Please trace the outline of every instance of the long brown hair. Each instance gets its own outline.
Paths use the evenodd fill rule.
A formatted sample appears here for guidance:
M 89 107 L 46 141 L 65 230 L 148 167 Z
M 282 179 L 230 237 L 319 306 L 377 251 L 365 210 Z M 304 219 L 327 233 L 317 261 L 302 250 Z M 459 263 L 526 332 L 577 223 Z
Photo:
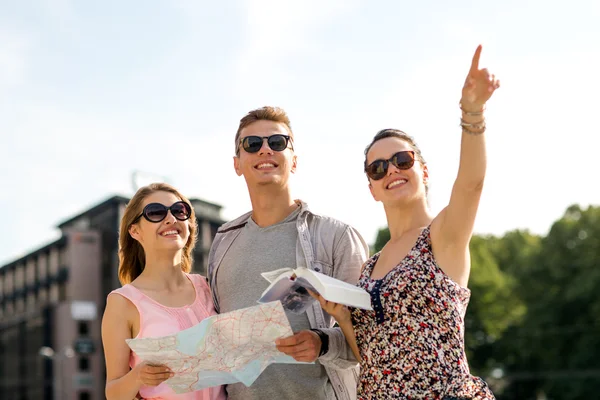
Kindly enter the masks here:
M 145 199 L 154 192 L 161 191 L 172 193 L 181 200 L 186 202 L 191 205 L 188 199 L 177 191 L 174 187 L 165 183 L 154 183 L 140 188 L 126 206 L 124 214 L 121 220 L 119 240 L 119 266 L 118 273 L 119 279 L 122 285 L 130 283 L 141 274 L 145 266 L 145 253 L 141 244 L 130 235 L 129 230 L 135 219 L 142 213 L 143 209 L 142 205 Z M 181 270 L 185 272 L 190 272 L 192 267 L 193 261 L 192 253 L 197 240 L 197 223 L 194 209 L 191 206 L 191 215 L 189 219 L 189 236 L 187 242 L 182 250 Z

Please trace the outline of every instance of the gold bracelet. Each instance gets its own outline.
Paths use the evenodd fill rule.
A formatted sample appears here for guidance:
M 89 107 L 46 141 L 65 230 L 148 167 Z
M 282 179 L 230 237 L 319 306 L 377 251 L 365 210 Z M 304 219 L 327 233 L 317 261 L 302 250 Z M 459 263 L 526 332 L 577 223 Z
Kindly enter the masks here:
M 487 127 L 483 126 L 480 131 L 474 131 L 468 128 L 463 126 L 462 128 L 462 132 L 467 134 L 477 136 L 482 134 L 485 132 L 486 128 Z
M 464 128 L 466 127 L 469 128 L 480 129 L 484 129 L 486 125 L 485 120 L 486 119 L 482 119 L 481 121 L 473 123 L 469 123 L 461 119 L 461 121 L 460 126 Z
M 486 105 L 484 104 L 482 111 L 474 112 L 467 111 L 463 109 L 462 103 L 459 102 L 459 106 L 461 110 L 465 115 L 470 116 L 479 116 L 483 115 L 483 114 L 486 109 Z

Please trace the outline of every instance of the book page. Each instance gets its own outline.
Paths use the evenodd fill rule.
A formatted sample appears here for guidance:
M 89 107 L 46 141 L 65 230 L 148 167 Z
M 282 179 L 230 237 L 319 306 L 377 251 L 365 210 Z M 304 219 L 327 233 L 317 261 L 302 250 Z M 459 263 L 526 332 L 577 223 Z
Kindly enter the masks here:
M 264 291 L 262 296 L 257 302 L 263 303 L 280 300 L 285 310 L 298 314 L 302 313 L 316 300 L 308 293 L 307 289 L 319 294 L 327 300 L 349 306 L 372 310 L 370 295 L 363 289 L 317 272 L 308 270 L 304 268 L 299 268 L 293 271 L 299 276 L 293 275 L 290 277 L 283 275 L 274 282 Z
M 301 275 L 306 276 L 306 277 L 311 276 L 307 279 L 316 279 L 324 286 L 326 291 L 328 286 L 335 287 L 339 287 L 351 291 L 362 292 L 363 290 L 355 285 L 353 285 L 335 278 L 313 271 L 309 270 L 301 271 Z
M 315 284 L 314 285 L 322 288 L 322 290 L 314 290 L 328 301 L 334 302 L 348 306 L 370 310 L 372 309 L 370 295 L 364 289 L 340 280 L 328 276 L 314 271 L 307 270 L 303 270 L 298 273 Z M 303 279 L 298 277 L 298 280 Z
M 260 303 L 266 303 L 279 300 L 285 310 L 298 314 L 303 313 L 315 299 L 308 293 L 307 288 L 314 290 L 308 281 L 300 278 L 295 279 L 283 278 L 274 283 L 270 288 L 259 300 Z

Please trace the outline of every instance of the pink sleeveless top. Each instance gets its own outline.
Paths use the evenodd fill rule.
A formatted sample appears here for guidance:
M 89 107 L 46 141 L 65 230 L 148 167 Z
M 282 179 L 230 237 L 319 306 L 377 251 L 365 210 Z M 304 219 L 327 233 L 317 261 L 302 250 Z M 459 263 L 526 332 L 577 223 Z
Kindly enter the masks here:
M 147 296 L 138 289 L 129 284 L 113 291 L 109 294 L 117 293 L 131 301 L 137 308 L 140 318 L 140 332 L 135 338 L 167 336 L 191 327 L 208 317 L 216 314 L 209 288 L 204 277 L 196 274 L 186 274 L 195 288 L 196 297 L 193 303 L 187 306 L 174 308 L 164 306 Z M 224 389 L 220 386 L 183 394 L 176 394 L 164 382 L 155 387 L 141 386 L 140 393 L 143 399 L 156 400 L 226 400 Z M 142 360 L 132 351 L 129 364 L 132 369 Z

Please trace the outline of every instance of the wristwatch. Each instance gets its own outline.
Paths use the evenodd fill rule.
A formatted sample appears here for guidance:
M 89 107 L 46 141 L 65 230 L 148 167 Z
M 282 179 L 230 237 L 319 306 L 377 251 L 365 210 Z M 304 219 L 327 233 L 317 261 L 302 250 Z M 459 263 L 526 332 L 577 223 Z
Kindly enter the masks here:
M 329 349 L 329 338 L 327 334 L 321 330 L 319 329 L 309 329 L 312 331 L 316 333 L 319 337 L 321 341 L 321 347 L 319 355 L 319 357 L 327 353 Z

